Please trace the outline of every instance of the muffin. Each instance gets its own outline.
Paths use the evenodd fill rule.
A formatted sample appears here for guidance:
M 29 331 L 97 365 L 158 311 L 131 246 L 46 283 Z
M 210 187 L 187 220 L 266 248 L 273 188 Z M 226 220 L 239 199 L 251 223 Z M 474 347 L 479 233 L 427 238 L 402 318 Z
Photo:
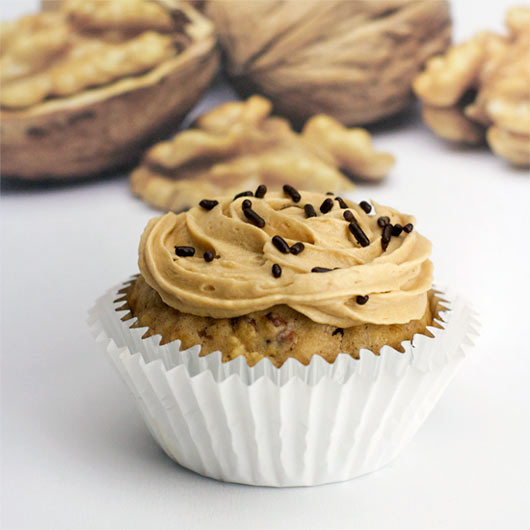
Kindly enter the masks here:
M 309 485 L 349 479 L 380 467 L 393 458 L 425 418 L 463 358 L 474 320 L 470 308 L 459 298 L 432 288 L 431 243 L 415 229 L 415 218 L 389 207 L 363 201 L 358 203 L 332 195 L 297 190 L 286 184 L 282 191 L 268 192 L 264 186 L 227 199 L 205 199 L 185 213 L 168 213 L 149 222 L 141 239 L 139 251 L 140 274 L 98 300 L 90 321 L 95 334 L 107 344 L 107 351 L 137 398 L 151 431 L 168 454 L 180 464 L 210 477 L 242 483 L 278 486 Z

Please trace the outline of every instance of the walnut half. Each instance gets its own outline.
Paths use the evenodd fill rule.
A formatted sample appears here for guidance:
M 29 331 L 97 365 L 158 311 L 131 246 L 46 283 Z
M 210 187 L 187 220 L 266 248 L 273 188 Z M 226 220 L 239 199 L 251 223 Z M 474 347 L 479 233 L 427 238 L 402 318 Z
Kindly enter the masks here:
M 205 197 L 232 195 L 243 189 L 253 189 L 263 183 L 272 189 L 287 183 L 308 190 L 337 192 L 354 188 L 346 174 L 352 174 L 365 179 L 381 179 L 394 164 L 394 157 L 387 153 L 378 152 L 373 148 L 369 133 L 362 129 L 348 129 L 327 115 L 316 115 L 308 121 L 300 134 L 293 131 L 288 121 L 271 115 L 272 103 L 260 96 L 252 96 L 247 101 L 226 103 L 206 113 L 197 120 L 194 128 L 181 132 L 169 141 L 158 143 L 147 152 L 142 164 L 130 175 L 132 192 L 159 209 L 179 211 L 195 204 Z
M 423 114 L 425 122 L 439 135 L 449 140 L 473 144 L 482 143 L 485 138 L 493 151 L 516 165 L 528 167 L 530 160 L 530 8 L 515 8 L 508 11 L 506 23 L 509 31 L 507 36 L 484 32 L 463 43 L 452 47 L 445 55 L 432 58 L 427 63 L 426 70 L 417 76 L 413 86 L 416 93 L 423 103 Z
M 0 33 L 0 102 L 2 175 L 33 179 L 64 178 L 84 176 L 135 162 L 146 145 L 175 126 L 200 97 L 217 70 L 219 60 L 212 23 L 185 2 L 172 4 L 142 0 L 63 0 L 57 9 L 23 17 L 18 20 L 1 24 Z

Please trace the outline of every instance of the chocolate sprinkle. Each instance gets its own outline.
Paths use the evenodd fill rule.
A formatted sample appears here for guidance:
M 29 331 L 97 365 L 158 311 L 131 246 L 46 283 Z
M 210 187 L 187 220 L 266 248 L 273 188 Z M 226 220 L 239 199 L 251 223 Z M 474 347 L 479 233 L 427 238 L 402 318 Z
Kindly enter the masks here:
M 345 201 L 344 201 L 342 197 L 335 197 L 335 200 L 338 202 L 341 209 L 347 209 L 348 207 L 348 206 Z
M 210 262 L 214 259 L 215 255 L 213 251 L 206 251 L 205 253 L 204 251 L 203 257 L 206 262 Z
M 339 334 L 343 336 L 344 335 L 344 331 L 343 328 L 337 328 L 333 331 L 332 336 L 334 336 Z
M 275 278 L 279 278 L 281 276 L 282 272 L 282 270 L 279 264 L 273 264 L 272 269 L 272 273 Z
M 357 241 L 362 247 L 367 247 L 371 242 L 362 229 L 354 219 L 349 225 L 349 229 Z
M 243 212 L 246 218 L 250 221 L 256 226 L 262 229 L 265 225 L 265 220 L 250 207 L 247 208 L 243 208 Z
M 281 252 L 287 255 L 290 251 L 289 245 L 287 243 L 281 236 L 277 235 L 272 238 L 272 242 L 275 247 Z
M 253 192 L 251 191 L 244 191 L 235 195 L 233 200 L 235 200 L 241 197 L 249 196 L 253 196 Z
M 292 200 L 296 203 L 300 201 L 301 200 L 301 196 L 299 192 L 292 186 L 286 183 L 283 187 L 283 191 L 292 198 Z
M 311 270 L 311 272 L 316 273 L 323 273 L 331 271 L 335 269 L 331 269 L 323 267 L 313 267 Z
M 367 212 L 367 214 L 371 212 L 372 208 L 371 204 L 370 204 L 366 201 L 361 201 L 359 204 L 359 205 L 366 214 Z
M 324 200 L 320 207 L 320 211 L 324 214 L 328 213 L 333 207 L 333 200 L 330 198 Z
M 252 202 L 250 200 L 246 199 L 242 202 L 242 208 L 244 209 L 251 208 L 252 206 Z
M 384 251 L 386 251 L 392 235 L 392 232 L 393 226 L 389 223 L 384 226 L 382 233 L 381 243 L 383 252 Z
M 333 192 L 329 191 L 325 193 L 327 194 L 326 195 L 332 196 L 335 194 Z
M 362 296 L 360 295 L 356 297 L 356 300 L 357 304 L 362 305 L 366 304 L 369 299 L 369 297 L 368 295 Z
M 403 231 L 403 227 L 399 224 L 395 224 L 393 227 L 392 232 L 392 236 L 394 236 L 398 237 L 401 233 Z
M 378 226 L 382 227 L 382 228 L 387 225 L 390 221 L 390 218 L 387 216 L 381 216 L 383 217 L 379 217 L 377 221 Z
M 403 229 L 406 233 L 410 233 L 412 232 L 414 227 L 412 223 L 407 223 L 403 228 Z
M 255 197 L 258 198 L 263 198 L 267 192 L 267 188 L 266 185 L 262 184 L 258 186 L 255 192 Z
M 214 200 L 204 199 L 199 202 L 199 206 L 207 210 L 212 210 L 215 206 L 219 204 L 217 200 Z
M 195 248 L 190 246 L 175 246 L 175 254 L 180 257 L 190 257 L 194 255 L 195 253 Z
M 305 215 L 306 213 L 306 218 L 315 217 L 317 216 L 317 214 L 312 204 L 306 204 L 304 207 Z
M 304 244 L 301 242 L 297 242 L 290 247 L 290 253 L 296 255 L 302 252 L 305 248 Z
M 355 222 L 355 218 L 353 214 L 350 210 L 348 210 L 344 212 L 343 216 L 347 222 Z

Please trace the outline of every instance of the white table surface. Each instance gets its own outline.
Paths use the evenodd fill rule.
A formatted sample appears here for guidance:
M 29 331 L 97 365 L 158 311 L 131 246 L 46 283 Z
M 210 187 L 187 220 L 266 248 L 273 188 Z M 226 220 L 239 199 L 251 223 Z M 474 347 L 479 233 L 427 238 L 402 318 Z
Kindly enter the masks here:
M 180 468 L 163 454 L 146 430 L 126 390 L 85 325 L 87 309 L 102 292 L 135 272 L 138 240 L 145 223 L 157 213 L 130 195 L 126 175 L 75 185 L 35 189 L 4 184 L 1 203 L 1 398 L 2 484 L 1 515 L 3 528 L 61 528 L 298 529 L 525 529 L 530 527 L 530 367 L 528 307 L 529 291 L 529 173 L 513 169 L 484 149 L 472 150 L 448 146 L 425 130 L 416 110 L 376 132 L 376 145 L 397 155 L 397 165 L 382 185 L 359 185 L 354 199 L 372 198 L 418 216 L 417 228 L 432 240 L 436 279 L 468 296 L 479 312 L 483 328 L 475 349 L 409 447 L 392 464 L 373 474 L 345 483 L 321 487 L 279 490 L 218 483 Z M 501 15 L 509 2 L 499 1 L 453 3 L 458 40 L 483 27 L 501 28 Z M 32 7 L 33 2 L 13 2 L 2 3 L 4 19 Z M 200 108 L 231 95 L 228 88 L 219 86 Z

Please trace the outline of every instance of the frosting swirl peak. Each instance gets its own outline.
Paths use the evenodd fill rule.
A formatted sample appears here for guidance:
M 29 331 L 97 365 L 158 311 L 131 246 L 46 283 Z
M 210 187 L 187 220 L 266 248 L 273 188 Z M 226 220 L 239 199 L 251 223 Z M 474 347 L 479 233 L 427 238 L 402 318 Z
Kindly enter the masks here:
M 385 251 L 381 242 L 383 228 L 377 222 L 380 216 L 388 216 L 392 225 L 415 223 L 415 218 L 372 202 L 375 212 L 369 214 L 352 201 L 344 200 L 349 209 L 341 208 L 341 200 L 334 200 L 330 211 L 321 214 L 320 206 L 330 197 L 320 193 L 300 192 L 302 199 L 295 203 L 293 198 L 281 192 L 268 192 L 264 198 L 250 197 L 224 199 L 210 209 L 198 206 L 180 214 L 168 213 L 149 222 L 142 236 L 139 251 L 139 268 L 147 283 L 157 291 L 166 304 L 184 313 L 217 318 L 230 318 L 285 304 L 318 323 L 347 327 L 365 323 L 386 324 L 402 324 L 422 317 L 427 307 L 427 295 L 432 283 L 431 243 L 415 231 L 391 237 Z M 368 238 L 368 243 L 357 236 L 344 216 L 347 211 L 351 212 L 356 223 Z M 283 251 L 273 241 L 273 236 L 279 236 L 291 247 L 297 243 L 303 243 L 290 252 Z M 191 256 L 178 256 L 174 247 L 193 247 L 195 253 Z M 248 204 L 265 223 L 261 228 L 247 211 Z M 306 204 L 311 204 L 318 215 L 307 217 Z M 311 272 L 316 268 L 327 269 L 328 272 Z M 369 296 L 366 303 L 356 298 Z

